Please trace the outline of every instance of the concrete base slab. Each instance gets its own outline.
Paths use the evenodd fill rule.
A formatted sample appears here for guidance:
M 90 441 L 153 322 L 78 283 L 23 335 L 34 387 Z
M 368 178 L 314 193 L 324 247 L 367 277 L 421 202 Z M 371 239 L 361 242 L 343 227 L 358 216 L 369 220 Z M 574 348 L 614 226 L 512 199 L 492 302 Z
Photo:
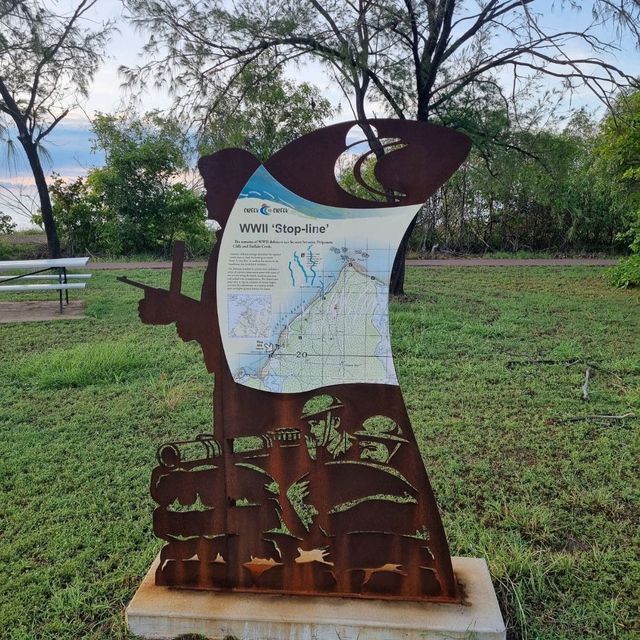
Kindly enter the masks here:
M 126 618 L 130 632 L 142 638 L 167 640 L 186 634 L 199 634 L 211 640 L 497 640 L 506 640 L 505 627 L 485 560 L 474 558 L 453 558 L 453 567 L 459 582 L 464 585 L 467 604 L 461 605 L 325 597 L 191 591 L 155 586 L 154 577 L 159 560 L 157 557 L 126 610 Z
M 80 300 L 72 300 L 68 304 L 63 304 L 63 311 L 61 314 L 58 300 L 52 300 L 50 301 L 30 301 L 8 302 L 0 302 L 0 324 L 7 323 L 19 323 L 39 321 L 71 320 L 84 318 L 85 302 Z

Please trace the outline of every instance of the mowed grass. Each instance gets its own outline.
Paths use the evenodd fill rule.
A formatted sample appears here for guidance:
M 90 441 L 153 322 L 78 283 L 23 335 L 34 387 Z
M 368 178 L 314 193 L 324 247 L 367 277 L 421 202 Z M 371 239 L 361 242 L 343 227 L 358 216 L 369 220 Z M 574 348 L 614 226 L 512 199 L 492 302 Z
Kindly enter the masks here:
M 512 639 L 633 638 L 640 570 L 635 556 L 638 516 L 637 456 L 640 407 L 640 294 L 607 288 L 600 268 L 481 268 L 408 270 L 409 301 L 392 304 L 392 330 L 396 363 L 411 418 L 440 505 L 453 554 L 486 557 Z M 187 438 L 210 429 L 213 379 L 206 373 L 197 345 L 181 343 L 173 327 L 149 327 L 139 323 L 136 306 L 141 293 L 116 281 L 116 272 L 96 272 L 86 292 L 87 320 L 0 326 L 0 485 L 0 637 L 10 639 L 127 638 L 122 612 L 161 545 L 152 533 L 148 484 L 157 446 L 166 440 Z M 158 286 L 168 286 L 167 271 L 141 271 L 127 275 Z M 184 290 L 197 297 L 203 273 L 191 269 L 184 274 Z M 592 368 L 588 402 L 580 398 L 586 368 Z M 577 418 L 596 415 L 628 416 L 622 419 Z

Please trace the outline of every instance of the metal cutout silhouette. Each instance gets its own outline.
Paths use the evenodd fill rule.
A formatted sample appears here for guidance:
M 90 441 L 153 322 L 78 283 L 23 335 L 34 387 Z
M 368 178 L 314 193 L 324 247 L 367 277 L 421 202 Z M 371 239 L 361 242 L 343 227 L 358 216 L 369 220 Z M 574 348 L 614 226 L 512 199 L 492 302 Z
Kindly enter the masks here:
M 177 242 L 169 291 L 122 279 L 145 290 L 139 306 L 140 319 L 147 324 L 175 324 L 180 338 L 200 343 L 208 371 L 214 373 L 214 431 L 189 441 L 165 443 L 158 450 L 158 465 L 152 472 L 151 495 L 158 505 L 153 514 L 154 533 L 165 541 L 155 583 L 185 588 L 447 601 L 460 600 L 444 530 L 388 352 L 371 374 L 360 352 L 339 357 L 323 344 L 326 334 L 307 339 L 303 317 L 313 306 L 318 323 L 331 327 L 332 315 L 359 294 L 366 311 L 348 321 L 357 328 L 375 317 L 376 327 L 363 335 L 384 344 L 388 277 L 397 245 L 381 270 L 364 250 L 355 253 L 327 239 L 323 265 L 339 265 L 316 280 L 320 257 L 300 250 L 300 243 L 319 233 L 317 223 L 300 232 L 283 223 L 285 238 L 282 251 L 273 243 L 261 253 L 256 244 L 239 240 L 239 215 L 248 210 L 247 220 L 269 215 L 269 222 L 254 223 L 251 240 L 275 228 L 277 214 L 302 216 L 293 209 L 307 207 L 348 230 L 361 223 L 362 237 L 382 231 L 400 239 L 414 213 L 454 172 L 468 155 L 470 140 L 458 132 L 420 122 L 380 119 L 369 121 L 381 141 L 393 140 L 373 172 L 382 189 L 371 186 L 362 171 L 371 152 L 367 152 L 353 165 L 356 182 L 374 196 L 385 195 L 385 199 L 363 199 L 345 190 L 335 179 L 335 163 L 346 150 L 358 150 L 345 139 L 356 122 L 340 123 L 300 137 L 262 164 L 246 150 L 228 149 L 200 159 L 209 215 L 221 225 L 204 277 L 200 301 L 180 293 L 184 247 Z M 289 320 L 277 326 L 277 341 L 270 340 L 271 298 L 260 293 L 239 303 L 266 305 L 250 312 L 250 329 L 230 329 L 225 306 L 239 301 L 229 297 L 229 285 L 251 290 L 262 286 L 243 274 L 266 260 L 269 274 L 281 308 L 290 293 L 275 283 L 286 250 L 298 260 L 291 268 L 292 287 L 298 287 L 294 267 L 305 276 L 303 293 L 316 287 Z M 291 342 L 296 337 L 323 350 L 321 354 L 292 350 Z M 282 381 L 298 354 L 306 362 L 296 375 Z M 287 195 L 279 199 L 269 191 L 254 191 L 257 179 Z M 243 207 L 252 197 L 274 199 L 257 207 Z M 233 345 L 253 344 L 245 338 L 255 339 L 256 351 L 248 354 Z M 333 383 L 317 383 L 320 363 Z M 373 308 L 369 295 L 376 295 L 385 309 Z M 236 267 L 219 263 L 221 251 Z M 257 362 L 253 370 L 237 365 L 243 362 Z M 304 387 L 303 391 L 289 392 L 290 385 Z

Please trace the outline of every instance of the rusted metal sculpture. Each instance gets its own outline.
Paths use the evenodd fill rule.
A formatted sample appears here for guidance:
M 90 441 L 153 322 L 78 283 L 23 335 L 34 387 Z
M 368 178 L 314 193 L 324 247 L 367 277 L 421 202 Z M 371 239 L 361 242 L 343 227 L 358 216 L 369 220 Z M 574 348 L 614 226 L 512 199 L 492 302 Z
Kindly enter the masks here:
M 318 205 L 327 216 L 357 217 L 361 209 L 389 210 L 424 203 L 451 175 L 467 156 L 470 140 L 457 132 L 423 123 L 383 119 L 370 121 L 387 153 L 377 160 L 374 176 L 382 187 L 376 190 L 363 171 L 370 151 L 354 164 L 355 179 L 362 189 L 384 198 L 364 199 L 346 191 L 335 178 L 336 161 L 350 147 L 346 135 L 357 122 L 341 123 L 306 135 L 285 147 L 263 165 L 248 152 L 231 148 L 201 159 L 199 165 L 205 183 L 209 216 L 222 226 L 208 264 L 199 301 L 181 294 L 183 247 L 177 244 L 169 291 L 121 279 L 146 291 L 138 309 L 143 323 L 176 325 L 180 338 L 199 342 L 208 369 L 215 377 L 213 434 L 200 434 L 190 441 L 166 443 L 158 449 L 158 465 L 152 473 L 151 494 L 158 505 L 153 517 L 155 534 L 166 541 L 156 576 L 157 584 L 185 588 L 447 601 L 460 600 L 444 530 L 398 384 L 356 381 L 371 378 L 348 375 L 343 361 L 344 381 L 332 370 L 332 384 L 295 393 L 267 388 L 267 377 L 281 385 L 272 363 L 282 367 L 296 356 L 294 339 L 303 340 L 305 314 L 313 306 L 326 323 L 339 311 L 335 290 L 341 276 L 314 292 L 295 319 L 284 322 L 276 344 L 256 339 L 258 370 L 231 369 L 230 331 L 221 299 L 219 253 L 231 250 L 236 262 L 243 254 L 242 242 L 224 239 L 232 212 L 242 211 L 242 198 L 270 196 L 244 187 L 258 176 L 283 189 L 298 208 Z M 388 273 L 366 271 L 367 253 L 333 245 L 331 250 L 343 277 L 370 278 L 378 293 L 388 284 Z M 318 258 L 296 249 L 294 267 L 303 271 L 310 291 L 317 275 Z M 266 205 L 243 210 L 267 216 L 278 209 Z M 315 366 L 307 351 L 298 351 L 308 367 Z M 349 289 L 343 290 L 340 300 L 349 305 Z M 375 311 L 386 318 L 387 290 L 382 311 Z M 304 379 L 292 382 L 305 387 Z

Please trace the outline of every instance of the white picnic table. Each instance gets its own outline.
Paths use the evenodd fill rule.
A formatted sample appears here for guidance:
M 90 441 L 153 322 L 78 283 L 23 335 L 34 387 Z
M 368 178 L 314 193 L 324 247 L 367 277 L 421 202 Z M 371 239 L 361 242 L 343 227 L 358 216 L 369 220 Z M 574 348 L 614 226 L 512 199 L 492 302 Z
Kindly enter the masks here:
M 68 305 L 68 289 L 84 289 L 87 282 L 68 282 L 72 279 L 78 280 L 90 278 L 92 274 L 68 274 L 66 269 L 86 266 L 90 259 L 89 257 L 44 259 L 38 260 L 10 260 L 0 261 L 0 274 L 9 272 L 20 271 L 25 273 L 0 275 L 0 293 L 39 291 L 55 290 L 59 292 L 60 300 L 60 312 L 63 312 L 63 290 Z M 57 280 L 50 284 L 39 282 L 32 284 L 23 284 L 22 281 L 32 281 L 35 280 Z M 50 270 L 51 274 L 44 274 Z M 5 284 L 9 282 L 13 284 Z

